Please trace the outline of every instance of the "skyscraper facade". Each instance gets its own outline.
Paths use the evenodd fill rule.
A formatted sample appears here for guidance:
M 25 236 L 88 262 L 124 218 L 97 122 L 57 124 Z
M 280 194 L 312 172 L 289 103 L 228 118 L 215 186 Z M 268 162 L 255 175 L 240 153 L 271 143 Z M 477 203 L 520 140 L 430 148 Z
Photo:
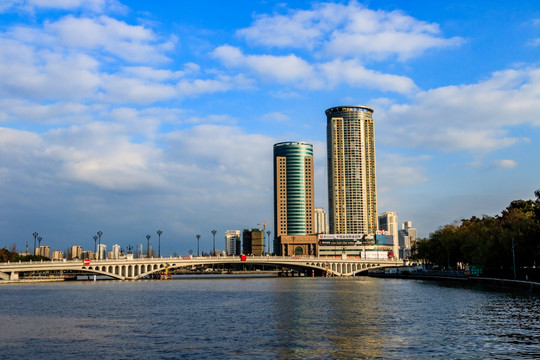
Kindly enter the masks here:
M 372 116 L 373 109 L 363 106 L 340 106 L 327 109 L 325 113 L 327 117 L 327 146 L 328 170 L 329 222 L 330 234 L 374 234 L 378 228 L 377 205 L 376 176 L 374 125 Z
M 314 193 L 313 170 L 313 145 L 303 142 L 282 142 L 274 145 L 274 234 L 277 239 L 282 235 L 305 235 L 314 233 Z

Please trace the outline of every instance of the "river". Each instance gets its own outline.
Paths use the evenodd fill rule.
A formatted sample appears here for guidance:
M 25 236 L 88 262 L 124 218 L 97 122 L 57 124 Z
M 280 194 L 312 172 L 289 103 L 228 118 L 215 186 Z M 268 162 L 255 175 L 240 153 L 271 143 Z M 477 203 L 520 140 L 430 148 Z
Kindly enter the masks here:
M 185 278 L 166 281 L 85 281 L 33 284 L 13 284 L 0 286 L 0 359 L 28 358 L 55 359 L 75 358 L 84 359 L 351 359 L 540 359 L 540 297 L 523 292 L 492 291 L 481 288 L 467 288 L 422 281 L 360 277 L 352 278 Z

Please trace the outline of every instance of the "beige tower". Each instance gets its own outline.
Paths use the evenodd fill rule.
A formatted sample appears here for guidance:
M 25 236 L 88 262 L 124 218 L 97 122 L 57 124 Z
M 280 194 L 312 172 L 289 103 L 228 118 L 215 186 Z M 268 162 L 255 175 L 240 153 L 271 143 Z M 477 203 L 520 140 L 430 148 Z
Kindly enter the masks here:
M 372 117 L 373 109 L 363 106 L 342 106 L 326 109 L 327 121 L 328 189 L 329 203 L 329 220 L 330 234 L 374 234 L 378 228 L 376 178 L 374 126 Z

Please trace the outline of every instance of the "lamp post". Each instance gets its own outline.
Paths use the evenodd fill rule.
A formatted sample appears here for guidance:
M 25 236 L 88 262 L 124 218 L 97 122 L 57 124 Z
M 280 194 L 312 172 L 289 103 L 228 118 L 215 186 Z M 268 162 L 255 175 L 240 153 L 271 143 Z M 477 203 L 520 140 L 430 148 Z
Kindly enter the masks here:
M 148 255 L 150 255 L 149 250 L 150 249 L 149 246 L 149 241 L 151 237 L 150 235 L 146 235 L 147 243 L 147 258 L 151 257 Z
M 101 258 L 101 237 L 103 234 L 102 230 L 97 232 L 98 240 L 98 260 L 102 259 Z
M 198 234 L 196 235 L 197 241 L 197 258 L 199 255 L 199 240 L 201 236 L 202 235 Z
M 95 242 L 95 250 L 96 260 L 97 258 L 97 244 L 98 236 L 96 235 L 94 235 L 93 238 Z
M 35 232 L 32 234 L 34 238 L 34 248 L 33 251 L 35 256 L 36 244 L 36 240 L 38 236 L 38 234 L 39 233 Z
M 37 239 L 38 243 L 38 248 L 40 248 L 41 244 L 40 246 L 42 239 L 41 235 L 40 237 L 39 235 Z
M 158 237 L 158 257 L 161 257 L 160 252 L 160 237 L 162 233 L 162 231 L 160 230 L 157 231 Z
M 213 251 L 212 256 L 215 256 L 215 236 L 217 232 L 216 230 L 212 230 L 211 233 L 212 231 L 213 239 Z
M 270 251 L 270 236 L 271 232 L 269 229 L 267 232 L 268 237 L 267 240 L 268 243 L 267 248 L 267 252 L 269 255 Z

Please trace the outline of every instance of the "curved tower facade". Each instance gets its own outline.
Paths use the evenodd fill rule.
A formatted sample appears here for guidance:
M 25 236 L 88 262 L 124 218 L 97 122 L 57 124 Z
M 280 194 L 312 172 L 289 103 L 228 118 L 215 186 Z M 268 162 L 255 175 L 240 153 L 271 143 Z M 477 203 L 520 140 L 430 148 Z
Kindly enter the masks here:
M 314 233 L 314 221 L 313 217 L 314 205 L 313 162 L 313 146 L 305 142 L 283 142 L 274 144 L 274 235 L 276 238 L 282 235 L 305 235 Z
M 374 110 L 365 106 L 340 106 L 327 109 L 325 113 L 327 117 L 327 141 L 328 175 L 329 217 L 330 234 L 374 234 L 378 228 L 377 205 L 374 125 L 372 115 Z

